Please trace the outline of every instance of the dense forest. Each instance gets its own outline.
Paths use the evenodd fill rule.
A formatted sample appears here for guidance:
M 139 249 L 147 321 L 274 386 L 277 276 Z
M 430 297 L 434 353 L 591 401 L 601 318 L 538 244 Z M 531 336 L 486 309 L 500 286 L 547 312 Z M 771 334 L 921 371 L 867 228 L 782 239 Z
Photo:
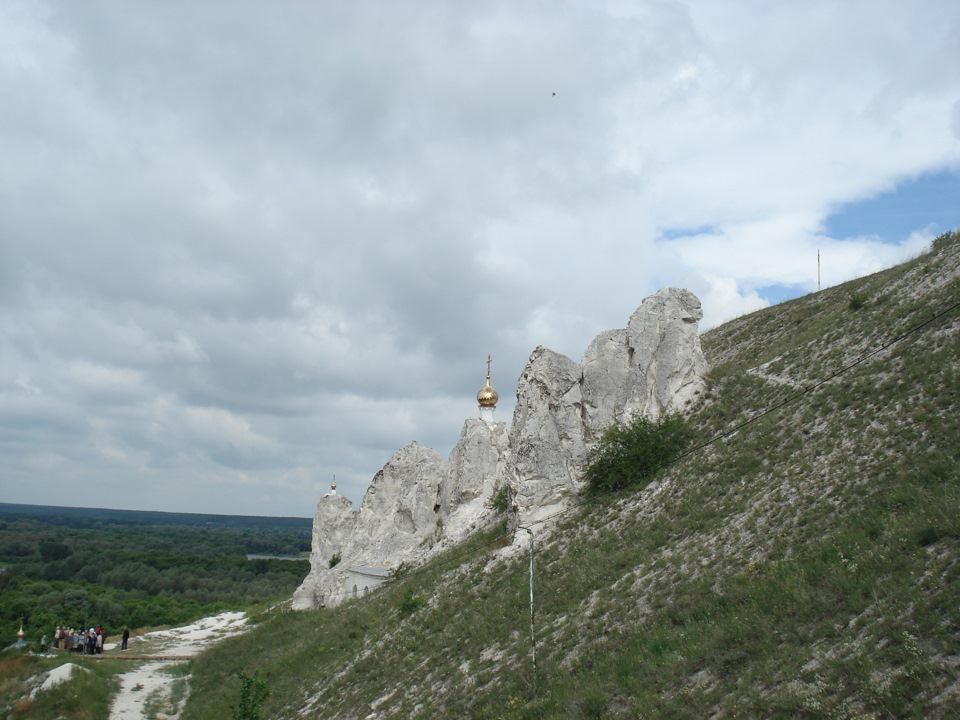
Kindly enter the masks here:
M 0 504 L 0 647 L 13 642 L 22 621 L 28 639 L 37 640 L 45 633 L 49 638 L 57 624 L 78 627 L 101 624 L 114 636 L 124 627 L 137 628 L 185 622 L 222 609 L 236 609 L 288 597 L 309 570 L 306 554 L 310 548 L 311 521 L 301 518 L 265 518 L 40 507 Z

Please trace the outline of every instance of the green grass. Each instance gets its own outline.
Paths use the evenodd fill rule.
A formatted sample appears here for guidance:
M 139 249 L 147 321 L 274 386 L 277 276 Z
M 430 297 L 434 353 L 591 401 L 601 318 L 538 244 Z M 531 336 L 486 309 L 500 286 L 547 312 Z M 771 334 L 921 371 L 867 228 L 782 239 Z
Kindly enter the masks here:
M 73 662 L 85 670 L 74 673 L 72 680 L 46 691 L 36 693 L 34 697 L 30 699 L 30 690 L 43 680 L 45 673 L 62 664 L 65 660 L 28 655 L 20 655 L 9 652 L 3 654 L 0 664 L 0 710 L 4 716 L 27 720 L 81 720 L 107 718 L 111 699 L 117 688 L 116 676 L 121 670 L 121 664 L 115 661 L 85 661 L 81 658 L 72 658 Z
M 960 660 L 960 413 L 958 402 L 960 315 L 956 311 L 883 351 L 868 355 L 960 299 L 955 236 L 932 253 L 890 270 L 738 319 L 704 335 L 703 346 L 713 368 L 704 404 L 690 420 L 699 449 L 680 458 L 645 487 L 587 498 L 548 529 L 537 529 L 535 567 L 537 670 L 534 678 L 531 652 L 527 537 L 521 532 L 511 553 L 503 554 L 505 526 L 494 527 L 366 597 L 329 611 L 264 613 L 251 632 L 224 642 L 194 663 L 193 688 L 183 719 L 225 717 L 239 696 L 238 672 L 262 671 L 270 682 L 264 717 L 501 718 L 947 718 L 960 716 L 955 667 Z M 852 312 L 851 297 L 869 300 Z

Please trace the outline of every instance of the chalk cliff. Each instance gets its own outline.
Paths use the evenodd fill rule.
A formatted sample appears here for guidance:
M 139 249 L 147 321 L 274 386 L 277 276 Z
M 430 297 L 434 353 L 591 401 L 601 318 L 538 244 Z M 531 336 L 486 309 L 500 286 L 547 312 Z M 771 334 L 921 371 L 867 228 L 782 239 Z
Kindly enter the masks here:
M 511 499 L 514 521 L 522 523 L 557 511 L 580 490 L 581 467 L 588 451 L 606 427 L 640 412 L 656 418 L 663 412 L 686 409 L 703 389 L 707 365 L 700 347 L 697 322 L 703 317 L 699 300 L 687 290 L 667 288 L 644 300 L 624 329 L 603 332 L 589 345 L 580 363 L 541 346 L 533 351 L 518 381 L 516 405 L 509 433 L 505 423 L 476 418 L 468 419 L 446 463 L 437 452 L 413 442 L 397 451 L 374 477 L 357 510 L 344 497 L 331 493 L 320 499 L 314 520 L 311 571 L 293 597 L 293 609 L 330 607 L 379 585 L 400 563 L 414 563 L 459 540 L 494 514 L 490 499 L 503 488 Z

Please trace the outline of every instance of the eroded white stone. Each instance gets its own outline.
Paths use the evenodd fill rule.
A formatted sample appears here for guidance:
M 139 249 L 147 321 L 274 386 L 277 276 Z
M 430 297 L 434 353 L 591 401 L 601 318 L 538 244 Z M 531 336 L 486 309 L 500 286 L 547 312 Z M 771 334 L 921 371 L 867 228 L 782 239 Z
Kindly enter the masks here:
M 632 315 L 626 328 L 602 332 L 590 343 L 580 363 L 541 346 L 533 351 L 518 381 L 516 404 L 509 433 L 504 423 L 476 418 L 467 419 L 447 462 L 433 450 L 413 442 L 397 451 L 373 480 L 356 511 L 345 498 L 330 493 L 319 501 L 314 521 L 311 571 L 293 597 L 294 609 L 332 606 L 375 586 L 401 563 L 416 563 L 459 540 L 493 516 L 490 500 L 499 488 L 509 487 L 514 525 L 543 520 L 559 512 L 581 489 L 581 470 L 590 448 L 606 428 L 639 412 L 655 419 L 665 412 L 687 409 L 704 387 L 707 367 L 700 345 L 697 325 L 703 314 L 698 298 L 687 290 L 667 288 L 644 300 Z M 338 555 L 340 563 L 331 569 L 330 559 Z

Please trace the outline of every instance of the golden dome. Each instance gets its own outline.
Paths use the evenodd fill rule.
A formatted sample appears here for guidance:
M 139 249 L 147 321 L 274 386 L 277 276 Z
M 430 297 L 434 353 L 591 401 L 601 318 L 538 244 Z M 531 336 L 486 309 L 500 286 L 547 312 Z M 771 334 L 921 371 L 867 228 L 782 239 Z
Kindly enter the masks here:
M 495 407 L 498 400 L 498 394 L 490 385 L 489 376 L 487 379 L 486 385 L 478 392 L 477 397 L 478 404 L 482 407 Z
M 492 408 L 496 406 L 498 399 L 498 394 L 490 384 L 490 363 L 491 359 L 488 354 L 487 365 L 486 385 L 477 393 L 477 400 L 480 407 L 484 408 L 488 407 Z

